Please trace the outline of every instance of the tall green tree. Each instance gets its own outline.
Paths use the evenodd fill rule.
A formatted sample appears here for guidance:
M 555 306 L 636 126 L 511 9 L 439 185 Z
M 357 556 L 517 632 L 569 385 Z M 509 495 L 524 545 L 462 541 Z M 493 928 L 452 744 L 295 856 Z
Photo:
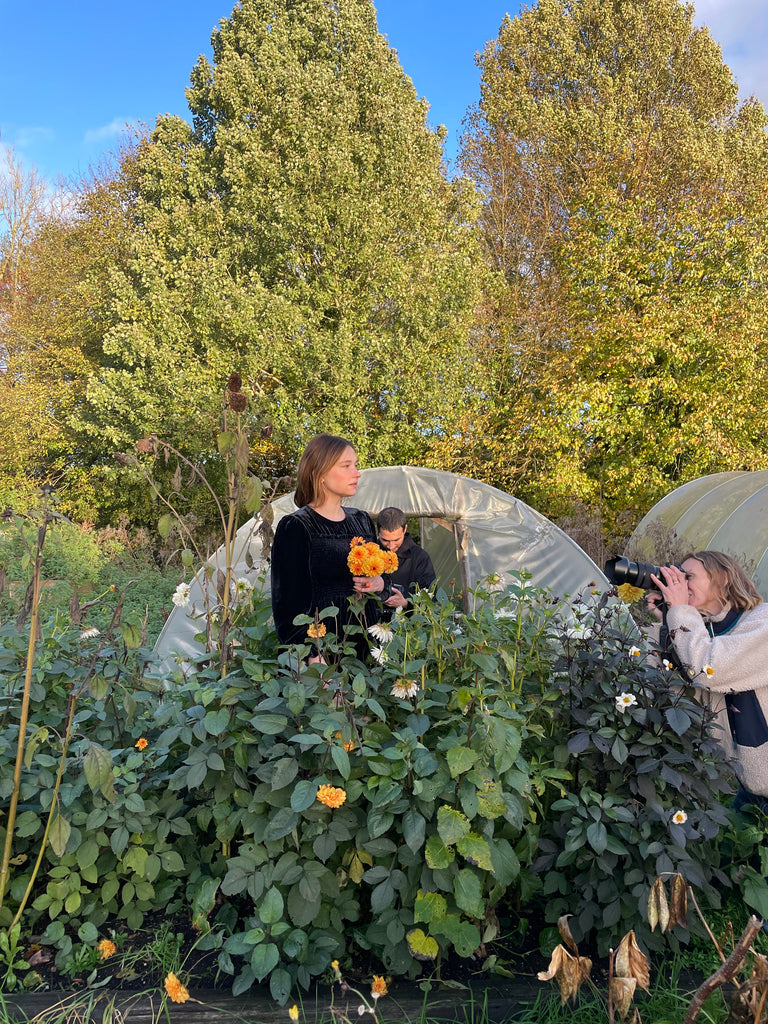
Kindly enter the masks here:
M 210 453 L 223 383 L 232 369 L 242 373 L 259 412 L 266 411 L 279 436 L 295 450 L 316 430 L 348 433 L 366 459 L 381 463 L 419 460 L 430 438 L 449 432 L 471 373 L 466 340 L 474 313 L 481 256 L 473 228 L 476 197 L 471 185 L 445 180 L 441 132 L 427 126 L 428 111 L 378 28 L 371 0 L 242 0 L 213 34 L 213 61 L 200 57 L 187 92 L 193 124 L 176 117 L 161 117 L 149 141 L 140 147 L 129 265 L 113 275 L 112 321 L 104 339 L 104 365 L 91 382 L 80 427 L 118 447 L 152 429 L 189 451 Z
M 498 481 L 554 516 L 580 502 L 614 517 L 628 507 L 641 512 L 680 482 L 712 471 L 763 467 L 768 459 L 767 355 L 768 315 L 768 141 L 765 111 L 755 99 L 738 106 L 736 84 L 708 30 L 693 28 L 693 6 L 669 0 L 543 0 L 514 19 L 506 18 L 480 57 L 481 99 L 470 119 L 463 146 L 463 166 L 484 191 L 483 234 L 487 255 L 498 276 L 488 295 L 480 348 L 487 368 L 489 408 L 456 442 L 454 463 L 470 472 L 490 459 L 497 465 Z

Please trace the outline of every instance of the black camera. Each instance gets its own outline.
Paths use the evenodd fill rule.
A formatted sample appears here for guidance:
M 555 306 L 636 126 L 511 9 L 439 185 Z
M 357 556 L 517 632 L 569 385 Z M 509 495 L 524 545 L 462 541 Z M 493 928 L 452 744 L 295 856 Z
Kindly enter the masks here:
M 604 573 L 610 582 L 617 585 L 628 583 L 644 590 L 658 590 L 657 586 L 651 578 L 652 574 L 664 582 L 664 577 L 661 572 L 661 567 L 651 563 L 633 562 L 624 557 L 609 559 L 605 564 Z M 680 563 L 671 563 L 667 566 L 672 565 L 682 570 Z

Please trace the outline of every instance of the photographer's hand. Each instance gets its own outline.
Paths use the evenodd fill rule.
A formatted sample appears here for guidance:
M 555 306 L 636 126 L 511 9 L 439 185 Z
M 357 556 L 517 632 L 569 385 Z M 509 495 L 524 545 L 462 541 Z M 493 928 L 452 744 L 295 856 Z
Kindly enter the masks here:
M 664 578 L 663 580 L 652 574 L 651 578 L 657 585 L 662 596 L 668 607 L 689 604 L 689 592 L 686 574 L 676 566 L 661 566 L 660 570 Z
M 647 591 L 645 598 L 646 608 L 659 622 L 663 621 L 662 605 L 664 600 L 660 592 L 654 591 Z

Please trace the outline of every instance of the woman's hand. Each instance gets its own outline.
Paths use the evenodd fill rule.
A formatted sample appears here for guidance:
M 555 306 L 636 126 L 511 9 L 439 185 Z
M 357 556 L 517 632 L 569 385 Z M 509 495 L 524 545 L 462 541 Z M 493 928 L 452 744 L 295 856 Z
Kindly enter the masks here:
M 307 664 L 314 664 L 327 665 L 326 661 L 322 655 L 315 655 L 307 658 Z
M 405 609 L 408 605 L 408 601 L 401 592 L 397 590 L 393 590 L 389 598 L 388 598 L 383 602 L 385 607 L 392 608 L 398 608 Z
M 669 607 L 689 604 L 689 595 L 687 578 L 684 572 L 676 566 L 663 566 L 659 568 L 663 577 L 663 580 L 651 573 L 651 578 L 657 585 L 663 599 Z
M 377 576 L 367 577 L 353 576 L 355 592 L 365 595 L 382 592 L 384 588 L 384 581 L 381 575 Z
M 646 608 L 653 617 L 659 621 L 663 621 L 663 616 L 660 606 L 663 602 L 663 598 L 660 592 L 654 591 L 648 591 L 645 596 L 645 600 Z

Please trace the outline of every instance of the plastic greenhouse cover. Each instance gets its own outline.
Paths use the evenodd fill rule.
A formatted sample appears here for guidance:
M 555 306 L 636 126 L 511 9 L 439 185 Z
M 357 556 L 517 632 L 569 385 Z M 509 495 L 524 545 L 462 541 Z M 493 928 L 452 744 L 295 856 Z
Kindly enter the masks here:
M 720 473 L 699 478 L 682 486 L 660 500 L 641 521 L 631 538 L 628 548 L 644 559 L 655 562 L 672 549 L 679 558 L 689 551 L 706 550 L 719 550 L 731 555 L 745 568 L 763 597 L 768 601 L 768 470 Z
M 421 542 L 433 558 L 439 585 L 448 592 L 474 586 L 491 572 L 528 571 L 535 585 L 549 588 L 562 601 L 595 583 L 603 590 L 610 586 L 600 569 L 566 533 L 525 503 L 489 485 L 445 471 L 406 466 L 363 469 L 355 498 L 345 503 L 366 510 L 375 518 L 380 509 L 393 505 L 402 509 L 408 518 L 420 519 Z M 208 579 L 204 565 L 190 584 L 191 609 L 174 606 L 155 645 L 155 652 L 168 657 L 199 654 L 203 648 L 193 637 L 201 630 L 200 617 L 206 607 L 204 589 Z M 256 517 L 238 530 L 234 551 L 234 574 L 255 583 L 266 575 L 261 586 L 269 587 L 260 534 L 260 520 Z M 292 492 L 273 501 L 274 525 L 296 509 Z M 225 569 L 223 546 L 208 561 L 207 566 Z

